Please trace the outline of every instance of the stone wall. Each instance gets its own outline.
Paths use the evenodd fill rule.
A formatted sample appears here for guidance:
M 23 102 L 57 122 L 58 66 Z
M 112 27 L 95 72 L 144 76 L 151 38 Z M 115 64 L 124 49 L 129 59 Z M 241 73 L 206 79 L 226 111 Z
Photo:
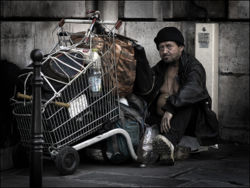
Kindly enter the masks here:
M 229 140 L 236 140 L 242 142 L 249 142 L 249 23 L 235 22 L 231 23 L 220 23 L 219 58 L 219 117 L 221 125 L 222 131 L 222 138 Z
M 157 33 L 162 27 L 169 26 L 175 26 L 182 31 L 185 39 L 187 52 L 194 55 L 195 50 L 195 24 L 200 22 L 219 23 L 219 83 L 218 87 L 219 91 L 218 102 L 219 109 L 218 116 L 220 122 L 221 138 L 226 141 L 232 142 L 249 143 L 249 1 L 232 1 L 221 0 L 217 1 L 194 1 L 191 3 L 188 1 L 119 1 L 117 8 L 119 18 L 123 19 L 123 24 L 119 31 L 119 33 L 135 39 L 145 48 L 147 56 L 152 67 L 159 59 L 158 51 L 156 49 L 153 40 Z M 90 7 L 90 1 L 1 1 L 1 59 L 6 59 L 16 64 L 22 68 L 29 64 L 30 60 L 29 56 L 32 49 L 39 48 L 47 54 L 57 41 L 56 35 L 52 32 L 61 18 L 86 18 L 86 2 Z M 87 25 L 67 24 L 64 28 L 71 32 L 86 30 Z M 92 7 L 99 5 L 96 0 Z M 102 9 L 103 13 L 105 16 L 105 10 Z

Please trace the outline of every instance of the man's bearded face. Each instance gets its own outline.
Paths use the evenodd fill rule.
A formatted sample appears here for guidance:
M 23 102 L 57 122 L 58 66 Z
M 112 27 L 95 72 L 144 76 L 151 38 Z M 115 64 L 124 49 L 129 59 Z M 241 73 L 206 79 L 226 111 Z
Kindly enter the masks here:
M 181 56 L 182 52 L 184 48 L 184 46 L 178 46 L 175 42 L 171 41 L 167 41 L 165 42 L 161 42 L 159 45 L 159 53 L 161 58 L 164 62 L 169 63 L 177 62 Z

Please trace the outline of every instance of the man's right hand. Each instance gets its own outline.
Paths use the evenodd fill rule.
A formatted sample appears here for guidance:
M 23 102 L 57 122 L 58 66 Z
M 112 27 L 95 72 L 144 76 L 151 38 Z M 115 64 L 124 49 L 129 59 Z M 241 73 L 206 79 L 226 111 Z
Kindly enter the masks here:
M 165 111 L 161 121 L 161 130 L 160 128 L 161 133 L 167 133 L 170 129 L 171 127 L 170 122 L 173 116 L 174 115 L 169 112 Z

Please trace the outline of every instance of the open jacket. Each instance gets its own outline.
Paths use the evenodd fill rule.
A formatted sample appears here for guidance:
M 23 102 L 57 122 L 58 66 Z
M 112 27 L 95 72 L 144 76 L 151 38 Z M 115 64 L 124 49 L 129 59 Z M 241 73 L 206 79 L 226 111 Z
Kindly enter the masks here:
M 195 133 L 201 145 L 208 145 L 215 144 L 217 141 L 219 133 L 218 128 L 218 121 L 215 113 L 211 109 L 211 98 L 208 93 L 206 86 L 206 74 L 205 70 L 200 62 L 194 57 L 188 54 L 183 51 L 179 64 L 179 68 L 177 78 L 179 85 L 179 89 L 177 93 L 172 95 L 168 97 L 165 104 L 162 108 L 163 111 L 168 111 L 174 115 L 177 111 L 178 113 L 178 108 L 184 107 L 190 105 L 196 105 L 198 109 L 196 124 L 196 128 Z M 152 68 L 154 76 L 154 85 L 152 88 L 151 92 L 143 96 L 149 105 L 149 112 L 152 114 L 156 113 L 156 105 L 157 99 L 160 93 L 160 89 L 164 81 L 164 75 L 168 65 L 162 61 L 160 61 Z

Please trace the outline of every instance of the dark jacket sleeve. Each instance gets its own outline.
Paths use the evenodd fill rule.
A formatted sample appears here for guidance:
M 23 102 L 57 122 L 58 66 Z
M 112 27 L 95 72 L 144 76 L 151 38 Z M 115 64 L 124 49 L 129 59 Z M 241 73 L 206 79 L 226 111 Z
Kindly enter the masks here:
M 190 63 L 186 69 L 183 75 L 182 74 L 183 78 L 181 78 L 182 82 L 179 91 L 175 94 L 169 97 L 166 102 L 162 109 L 169 112 L 174 114 L 176 109 L 177 108 L 193 104 L 201 101 L 208 98 L 209 97 L 208 93 L 206 89 L 206 75 L 205 71 L 203 67 L 200 63 Z
M 163 78 L 162 73 L 163 75 L 164 70 L 162 70 L 162 63 L 159 62 L 151 68 L 152 80 L 152 87 L 149 92 L 145 95 L 143 97 L 145 101 L 149 104 L 155 103 L 154 102 L 154 101 L 157 97 L 157 95 L 159 92 L 159 90 L 163 82 Z M 147 78 L 144 82 L 148 82 Z
M 136 62 L 136 77 L 134 83 L 133 92 L 138 95 L 144 96 L 148 95 L 151 91 L 153 86 L 154 79 L 153 74 L 153 72 L 150 66 L 146 56 L 145 49 L 141 46 L 137 44 L 134 47 Z

